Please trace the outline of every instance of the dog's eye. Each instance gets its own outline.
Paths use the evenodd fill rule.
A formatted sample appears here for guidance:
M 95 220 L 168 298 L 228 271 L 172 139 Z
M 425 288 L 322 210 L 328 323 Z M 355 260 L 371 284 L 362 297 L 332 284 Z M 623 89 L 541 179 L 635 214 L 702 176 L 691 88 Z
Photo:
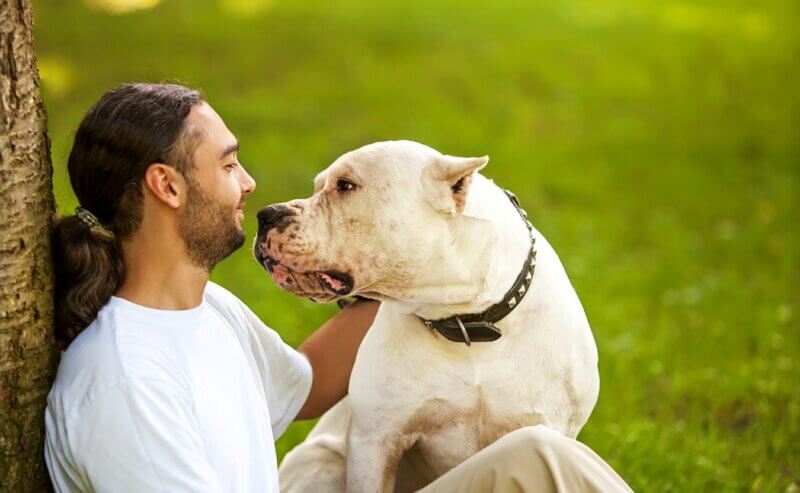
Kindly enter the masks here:
M 337 190 L 340 192 L 346 192 L 354 190 L 357 186 L 351 182 L 344 179 L 339 179 L 337 182 Z

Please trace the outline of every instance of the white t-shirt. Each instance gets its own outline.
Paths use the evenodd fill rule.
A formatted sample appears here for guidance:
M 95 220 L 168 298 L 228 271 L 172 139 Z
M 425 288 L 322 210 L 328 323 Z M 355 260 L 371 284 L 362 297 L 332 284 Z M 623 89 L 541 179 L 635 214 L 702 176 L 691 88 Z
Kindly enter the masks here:
M 45 457 L 56 491 L 171 492 L 279 492 L 274 441 L 296 416 L 310 392 L 312 373 L 308 360 L 285 343 L 233 294 L 209 281 L 201 305 L 193 309 L 174 311 L 147 308 L 114 296 L 100 311 L 95 321 L 74 340 L 62 357 L 54 384 L 47 398 Z

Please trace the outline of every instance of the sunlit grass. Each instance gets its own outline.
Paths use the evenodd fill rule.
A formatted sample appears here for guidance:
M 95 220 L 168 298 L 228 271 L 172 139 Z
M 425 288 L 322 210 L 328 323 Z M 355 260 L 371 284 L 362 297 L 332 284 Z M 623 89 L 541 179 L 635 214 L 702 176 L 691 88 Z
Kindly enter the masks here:
M 252 16 L 266 12 L 272 5 L 274 0 L 219 0 L 220 4 L 226 12 L 232 15 L 242 17 Z
M 150 9 L 159 4 L 161 0 L 85 0 L 87 6 L 94 9 L 114 14 L 121 14 L 141 10 Z

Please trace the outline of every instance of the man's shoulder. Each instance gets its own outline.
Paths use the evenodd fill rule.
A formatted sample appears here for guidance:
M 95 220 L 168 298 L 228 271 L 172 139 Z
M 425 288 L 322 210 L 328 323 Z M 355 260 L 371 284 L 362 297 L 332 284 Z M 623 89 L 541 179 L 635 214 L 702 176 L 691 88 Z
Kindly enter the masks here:
M 250 318 L 255 316 L 243 301 L 230 291 L 216 283 L 209 281 L 207 284 L 204 295 L 206 301 L 213 310 L 231 324 L 231 326 L 238 330 L 251 326 L 251 322 Z
M 233 293 L 220 285 L 212 281 L 208 281 L 205 290 L 205 295 L 207 299 L 219 300 L 223 302 L 229 302 L 233 303 L 237 302 L 241 302 Z
M 123 316 L 119 311 L 112 309 L 101 309 L 96 319 L 84 330 L 78 336 L 61 356 L 56 376 L 48 396 L 48 405 L 59 409 L 66 415 L 72 414 L 88 402 L 108 389 L 125 383 L 130 380 L 174 380 L 175 373 L 168 371 L 171 365 L 163 343 L 144 337 L 136 337 L 137 329 L 135 323 Z
M 48 406 L 52 412 L 61 414 L 65 417 L 74 414 L 87 402 L 104 389 L 113 385 L 124 375 L 116 353 L 115 332 L 109 317 L 114 317 L 113 313 L 101 311 L 96 319 L 85 329 L 78 336 L 61 356 L 56 376 L 48 396 Z
M 220 285 L 209 280 L 205 289 L 204 298 L 216 308 L 222 307 L 234 310 L 239 310 L 246 305 L 242 302 L 238 297 L 228 290 Z
M 94 321 L 87 328 L 82 331 L 61 356 L 56 381 L 56 385 L 75 378 L 77 374 L 89 372 L 113 379 L 122 371 L 117 351 L 116 334 L 119 322 L 115 312 L 111 310 L 101 310 Z

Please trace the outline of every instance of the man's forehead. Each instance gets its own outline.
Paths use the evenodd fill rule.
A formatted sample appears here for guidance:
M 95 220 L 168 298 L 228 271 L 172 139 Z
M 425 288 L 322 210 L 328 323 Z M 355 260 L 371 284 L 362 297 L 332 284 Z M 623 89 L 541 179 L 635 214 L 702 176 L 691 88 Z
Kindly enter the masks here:
M 215 153 L 215 158 L 221 158 L 221 154 L 226 154 L 238 149 L 238 143 L 236 138 L 227 127 L 222 119 L 211 106 L 204 102 L 192 108 L 187 118 L 191 124 L 198 126 L 202 130 L 203 136 L 200 147 L 205 147 L 206 151 Z

